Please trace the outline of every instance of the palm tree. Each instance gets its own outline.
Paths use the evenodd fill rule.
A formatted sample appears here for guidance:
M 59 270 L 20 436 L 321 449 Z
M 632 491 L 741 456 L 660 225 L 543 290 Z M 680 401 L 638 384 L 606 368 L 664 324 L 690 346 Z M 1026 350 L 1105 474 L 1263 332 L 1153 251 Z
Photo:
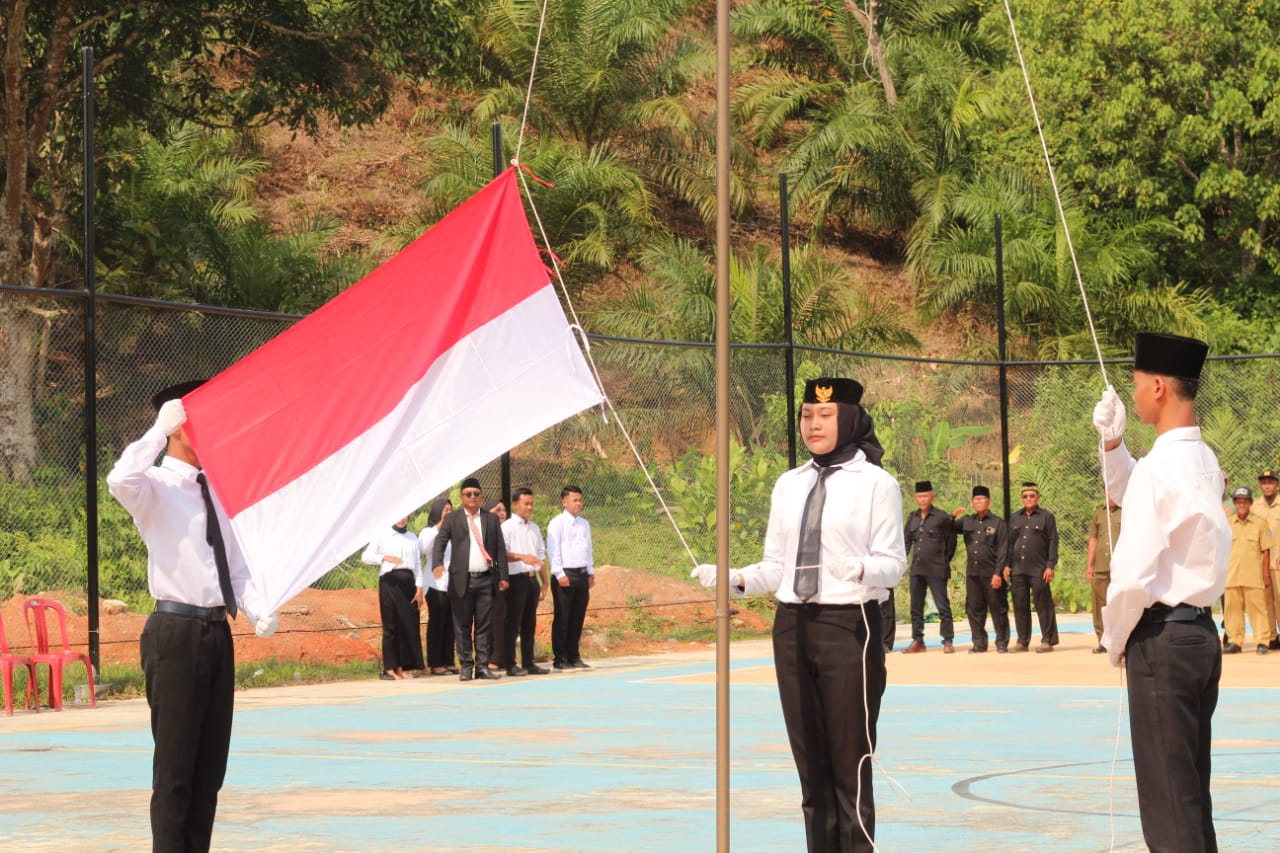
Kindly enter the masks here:
M 1046 359 L 1089 358 L 1095 354 L 1066 241 L 1053 200 L 1025 176 L 1009 170 L 952 186 L 933 217 L 922 217 L 910 234 L 907 265 L 918 290 L 919 306 L 928 317 L 975 308 L 993 323 L 995 299 L 994 220 L 997 213 L 1004 216 L 1005 308 L 1017 355 Z M 1138 328 L 1162 328 L 1203 335 L 1203 322 L 1198 318 L 1209 301 L 1206 293 L 1159 280 L 1155 267 L 1157 242 L 1172 233 L 1172 224 L 1161 218 L 1134 215 L 1091 217 L 1070 194 L 1063 200 L 1095 323 L 1105 352 L 1126 351 Z

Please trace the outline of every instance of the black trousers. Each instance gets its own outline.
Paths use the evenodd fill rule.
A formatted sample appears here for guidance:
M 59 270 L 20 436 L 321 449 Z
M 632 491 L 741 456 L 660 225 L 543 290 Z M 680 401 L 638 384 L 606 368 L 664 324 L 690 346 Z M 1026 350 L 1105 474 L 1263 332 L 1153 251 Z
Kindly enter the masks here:
M 894 594 L 890 588 L 887 600 L 880 603 L 881 616 L 883 627 L 883 645 L 886 651 L 892 650 L 895 642 L 896 628 L 896 618 Z
M 508 660 L 504 653 L 506 647 L 505 630 L 507 611 L 507 601 L 508 591 L 495 590 L 494 595 L 490 622 L 492 635 L 491 644 L 492 651 L 489 662 L 490 664 L 504 668 L 514 665 L 513 661 Z
M 1031 636 L 1031 603 L 1034 598 L 1041 635 L 1042 642 L 1051 645 L 1057 645 L 1059 640 L 1056 622 L 1056 613 L 1050 584 L 1044 581 L 1041 572 L 1033 575 L 1013 574 L 1010 581 L 1018 642 L 1024 645 L 1029 644 Z
M 772 633 L 775 667 L 784 718 L 802 789 L 802 803 L 809 853 L 847 853 L 873 850 L 875 823 L 871 759 L 861 760 L 874 749 L 879 711 L 886 682 L 880 607 L 874 602 L 862 607 L 779 604 Z
M 149 615 L 139 642 L 154 743 L 153 766 L 153 791 L 150 808 L 154 851 L 209 851 L 218 795 L 225 776 L 232 725 L 235 674 L 233 641 L 226 621 L 213 622 L 165 613 Z
M 552 579 L 553 609 L 552 640 L 554 659 L 555 663 L 567 664 L 581 660 L 580 641 L 590 596 L 589 576 L 585 569 L 575 569 L 565 568 L 565 575 L 569 580 L 569 586 L 561 586 L 556 579 Z
M 495 591 L 491 572 L 481 577 L 471 577 L 468 586 L 468 591 L 460 596 L 450 593 L 455 632 L 455 640 L 461 668 L 464 673 L 474 667 L 487 667 L 492 650 L 492 607 Z
M 516 647 L 517 635 L 520 640 L 520 660 L 522 665 L 527 668 L 535 663 L 535 642 L 536 620 L 540 586 L 534 573 L 510 574 L 508 589 L 505 594 L 506 600 L 506 610 L 503 629 L 504 646 L 502 659 L 507 667 L 511 668 L 517 666 Z
M 433 588 L 426 589 L 425 594 L 428 611 L 428 619 L 426 631 L 426 654 L 428 666 L 434 669 L 453 666 L 455 661 L 455 628 L 452 617 L 452 606 L 448 592 Z
M 1202 616 L 1193 622 L 1140 622 L 1126 644 L 1126 668 L 1133 754 L 1143 835 L 1148 848 L 1155 853 L 1216 853 L 1217 847 L 1210 790 L 1211 720 L 1217 704 L 1221 671 L 1221 653 L 1212 616 Z
M 924 641 L 924 604 L 926 589 L 932 597 L 940 617 L 940 635 L 944 641 L 952 641 L 954 637 L 953 617 L 949 600 L 946 578 L 913 575 L 909 577 L 910 611 L 913 641 Z
M 419 670 L 424 668 L 421 644 L 420 614 L 413 601 L 416 590 L 414 573 L 407 569 L 396 569 L 380 575 L 379 584 L 379 600 L 383 634 L 383 664 L 386 671 L 401 668 L 409 670 Z
M 988 633 L 986 629 L 987 614 L 990 613 L 993 627 L 995 631 L 997 648 L 1007 648 L 1010 634 L 1008 591 L 1009 584 L 1002 580 L 1000 589 L 993 589 L 991 585 L 992 574 L 966 576 L 966 610 L 972 638 L 972 643 L 975 648 L 984 649 L 988 647 Z

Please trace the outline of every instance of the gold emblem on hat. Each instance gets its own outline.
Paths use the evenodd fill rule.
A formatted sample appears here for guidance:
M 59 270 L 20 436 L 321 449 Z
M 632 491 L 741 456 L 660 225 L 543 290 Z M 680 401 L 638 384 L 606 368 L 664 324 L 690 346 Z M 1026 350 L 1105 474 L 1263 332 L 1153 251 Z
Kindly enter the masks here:
M 818 403 L 825 403 L 830 402 L 834 392 L 833 386 L 816 385 L 814 389 L 815 397 Z

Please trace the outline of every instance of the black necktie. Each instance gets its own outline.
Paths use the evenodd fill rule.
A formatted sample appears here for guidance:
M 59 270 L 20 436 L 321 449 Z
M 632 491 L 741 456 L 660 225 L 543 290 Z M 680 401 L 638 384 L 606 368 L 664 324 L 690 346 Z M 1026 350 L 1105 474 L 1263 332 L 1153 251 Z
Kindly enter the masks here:
M 214 553 L 219 584 L 227 612 L 232 618 L 236 617 L 238 610 L 232 585 L 223 537 L 218 518 L 205 475 L 201 471 L 197 476 L 206 510 L 206 538 Z
M 794 594 L 804 603 L 818 594 L 821 569 L 821 523 L 826 494 L 825 479 L 836 470 L 836 465 L 819 469 L 818 477 L 808 496 L 802 516 L 793 585 Z

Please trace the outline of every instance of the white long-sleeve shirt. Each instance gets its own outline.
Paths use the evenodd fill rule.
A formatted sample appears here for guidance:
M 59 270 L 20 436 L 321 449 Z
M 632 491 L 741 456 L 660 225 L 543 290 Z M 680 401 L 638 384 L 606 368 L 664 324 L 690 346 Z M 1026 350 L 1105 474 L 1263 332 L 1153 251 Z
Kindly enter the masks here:
M 885 600 L 907 568 L 902 522 L 902 495 L 897 481 L 883 469 L 868 462 L 861 450 L 826 478 L 822 521 L 821 575 L 818 595 L 808 603 L 833 604 L 857 604 Z M 793 590 L 801 523 L 808 496 L 818 477 L 818 467 L 811 461 L 780 476 L 773 490 L 762 561 L 730 573 L 739 576 L 747 594 L 774 591 L 779 602 L 800 603 Z
M 513 515 L 502 524 L 502 531 L 508 556 L 508 566 L 509 574 L 529 574 L 538 572 L 537 567 L 519 560 L 511 559 L 511 553 L 531 554 L 542 560 L 546 561 L 546 550 L 541 533 L 537 525 L 531 521 L 526 521 L 518 516 Z
M 442 592 L 448 592 L 449 576 L 449 567 L 451 558 L 452 542 L 446 546 L 443 561 L 444 569 L 440 578 L 434 577 L 434 567 L 423 563 L 423 575 L 424 585 Z M 432 553 L 432 549 L 439 532 L 438 527 L 424 527 L 418 535 L 419 551 L 420 555 L 429 557 Z
M 1110 498 L 1123 508 L 1124 522 L 1111 559 L 1111 579 L 1103 615 L 1104 631 L 1101 640 L 1113 665 L 1119 666 L 1128 638 L 1146 609 L 1154 604 L 1210 606 L 1219 598 L 1225 586 L 1231 541 L 1230 529 L 1220 503 L 1225 481 L 1216 454 L 1202 441 L 1199 427 L 1183 427 L 1169 430 L 1157 438 L 1149 455 L 1136 462 L 1123 443 L 1103 455 L 1103 468 Z
M 375 536 L 362 554 L 362 561 L 367 564 L 379 565 L 379 577 L 397 569 L 407 569 L 413 572 L 416 587 L 422 588 L 423 582 L 418 539 L 413 533 L 406 531 L 400 534 L 390 527 L 386 533 Z M 394 556 L 403 561 L 400 565 L 384 560 L 385 556 Z
M 204 607 L 224 606 L 213 549 L 207 542 L 206 508 L 197 478 L 200 469 L 167 455 L 157 467 L 155 460 L 167 445 L 167 437 L 155 426 L 126 448 L 107 477 L 108 490 L 130 514 L 147 548 L 148 589 L 154 598 Z M 242 552 L 216 494 L 211 492 L 222 531 L 234 596 L 251 621 L 263 614 L 261 597 L 254 586 Z
M 563 577 L 565 568 L 586 568 L 588 575 L 594 575 L 593 549 L 590 524 L 580 516 L 574 516 L 566 510 L 550 520 L 547 530 L 547 551 L 552 573 L 556 578 Z

